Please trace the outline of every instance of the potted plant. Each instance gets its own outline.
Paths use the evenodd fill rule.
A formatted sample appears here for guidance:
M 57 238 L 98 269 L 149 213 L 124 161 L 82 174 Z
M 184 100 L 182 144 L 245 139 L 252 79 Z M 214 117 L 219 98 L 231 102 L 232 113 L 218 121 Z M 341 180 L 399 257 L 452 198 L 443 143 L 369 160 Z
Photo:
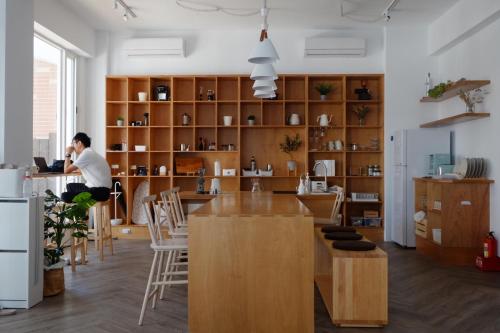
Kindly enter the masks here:
M 85 232 L 88 228 L 86 221 L 88 209 L 93 206 L 96 202 L 87 191 L 75 196 L 72 203 L 65 203 L 56 195 L 50 190 L 46 190 L 46 195 L 44 206 L 44 239 L 48 242 L 44 249 L 44 296 L 52 296 L 64 291 L 64 261 L 60 259 L 64 253 L 64 249 L 71 246 L 70 242 L 72 238 L 64 242 L 64 237 L 67 230 L 71 231 L 71 237 L 81 238 L 87 237 Z
M 363 126 L 365 123 L 365 118 L 369 111 L 369 108 L 365 105 L 361 105 L 363 106 L 358 106 L 353 108 L 352 111 L 357 115 L 359 123 L 359 126 Z
M 124 126 L 124 118 L 122 116 L 118 116 L 116 122 L 117 126 Z
M 287 161 L 287 166 L 289 171 L 295 171 L 297 167 L 297 163 L 296 162 L 293 158 L 292 152 L 297 151 L 301 145 L 302 141 L 298 133 L 293 137 L 288 136 L 290 135 L 285 135 L 285 141 L 282 143 L 280 143 L 280 150 L 285 153 L 286 153 L 290 156 L 290 160 Z
M 247 117 L 248 125 L 252 126 L 255 125 L 256 117 L 254 115 L 250 115 Z
M 329 83 L 319 83 L 319 84 L 315 86 L 315 88 L 320 94 L 320 99 L 322 100 L 326 100 L 326 96 L 331 92 L 334 90 L 333 85 Z

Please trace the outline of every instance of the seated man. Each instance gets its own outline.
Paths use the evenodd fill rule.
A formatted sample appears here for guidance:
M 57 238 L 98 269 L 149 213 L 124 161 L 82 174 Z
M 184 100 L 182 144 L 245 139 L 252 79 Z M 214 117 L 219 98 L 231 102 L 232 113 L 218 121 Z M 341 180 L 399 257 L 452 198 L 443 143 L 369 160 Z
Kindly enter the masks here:
M 72 145 L 66 148 L 66 153 L 64 163 L 64 173 L 70 173 L 79 169 L 86 181 L 86 184 L 80 183 L 68 183 L 66 186 L 67 192 L 61 193 L 61 199 L 67 202 L 71 202 L 76 195 L 82 192 L 89 192 L 96 201 L 105 201 L 109 199 L 112 183 L 110 167 L 105 159 L 90 148 L 91 140 L 85 133 L 80 132 L 75 135 L 72 142 Z M 73 152 L 79 155 L 73 164 L 70 159 Z

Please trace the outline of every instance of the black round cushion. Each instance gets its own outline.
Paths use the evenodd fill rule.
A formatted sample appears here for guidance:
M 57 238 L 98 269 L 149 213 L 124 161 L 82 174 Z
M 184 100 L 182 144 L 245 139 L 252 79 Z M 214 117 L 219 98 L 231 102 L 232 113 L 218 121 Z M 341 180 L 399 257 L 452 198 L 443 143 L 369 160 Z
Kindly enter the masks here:
M 321 231 L 325 233 L 338 232 L 348 232 L 355 233 L 356 231 L 356 229 L 350 226 L 325 226 L 321 228 Z
M 340 250 L 359 251 L 368 251 L 373 250 L 376 248 L 376 244 L 366 241 L 362 241 L 342 240 L 338 240 L 334 242 L 333 243 L 333 248 L 340 249 Z
M 325 239 L 332 240 L 358 240 L 362 239 L 363 236 L 359 234 L 355 233 L 343 232 L 333 232 L 331 233 L 327 233 L 324 235 Z

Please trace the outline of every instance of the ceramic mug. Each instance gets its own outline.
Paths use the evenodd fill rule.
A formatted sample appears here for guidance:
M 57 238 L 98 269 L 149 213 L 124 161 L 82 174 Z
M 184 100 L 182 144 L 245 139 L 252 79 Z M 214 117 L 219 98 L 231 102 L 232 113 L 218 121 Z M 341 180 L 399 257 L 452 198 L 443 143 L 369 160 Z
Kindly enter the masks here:
M 145 102 L 147 98 L 147 92 L 138 92 L 138 100 L 141 102 Z
M 232 116 L 224 116 L 223 119 L 224 123 L 224 126 L 231 126 L 232 122 Z
M 343 149 L 343 145 L 341 140 L 336 140 L 335 143 L 335 150 L 341 150 Z
M 329 141 L 328 144 L 328 151 L 332 151 L 336 149 L 335 141 Z

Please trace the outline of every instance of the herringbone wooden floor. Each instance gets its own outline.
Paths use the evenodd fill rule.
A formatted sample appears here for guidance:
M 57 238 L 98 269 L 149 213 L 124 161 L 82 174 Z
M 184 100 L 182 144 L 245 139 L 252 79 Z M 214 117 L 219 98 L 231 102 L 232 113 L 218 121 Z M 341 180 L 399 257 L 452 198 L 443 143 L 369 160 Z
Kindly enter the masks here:
M 155 311 L 147 310 L 143 327 L 136 326 L 152 254 L 147 241 L 115 240 L 116 254 L 112 257 L 106 256 L 104 264 L 97 261 L 95 252 L 91 249 L 89 265 L 78 266 L 75 274 L 68 267 L 66 271 L 66 293 L 47 299 L 29 311 L 21 310 L 16 316 L 0 317 L 0 333 L 43 332 L 57 333 L 64 332 L 83 332 L 88 333 L 111 332 L 149 332 L 176 333 L 187 332 L 187 287 L 173 287 L 169 290 L 168 301 L 162 301 Z M 442 267 L 430 260 L 420 256 L 413 250 L 403 250 L 391 244 L 380 244 L 389 254 L 390 281 L 389 286 L 389 325 L 383 329 L 342 329 L 333 327 L 318 292 L 316 296 L 315 314 L 316 332 L 345 332 L 349 333 L 366 332 L 438 333 L 451 332 L 500 332 L 500 273 L 482 273 L 473 268 Z

